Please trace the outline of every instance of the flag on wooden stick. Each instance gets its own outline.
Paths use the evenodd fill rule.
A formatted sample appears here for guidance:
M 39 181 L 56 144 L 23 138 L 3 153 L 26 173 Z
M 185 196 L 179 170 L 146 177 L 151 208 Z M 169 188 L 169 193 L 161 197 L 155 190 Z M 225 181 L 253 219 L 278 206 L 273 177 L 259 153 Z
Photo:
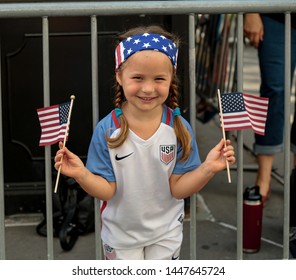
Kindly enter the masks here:
M 41 128 L 41 136 L 39 146 L 44 146 L 51 145 L 59 141 L 63 141 L 63 147 L 65 147 L 68 134 L 69 127 L 73 104 L 75 98 L 74 94 L 70 96 L 71 102 L 69 102 L 57 105 L 50 106 L 38 109 L 37 110 Z M 56 193 L 57 191 L 58 184 L 61 171 L 61 165 L 58 171 L 54 192 Z M 61 161 L 64 159 L 62 157 Z
M 268 98 L 259 97 L 254 95 L 237 92 L 232 93 L 225 93 L 221 94 L 221 102 L 223 117 L 224 127 L 225 131 L 252 129 L 256 134 L 265 135 L 265 127 L 268 109 Z
M 50 106 L 38 109 L 37 110 L 38 115 L 41 128 L 41 135 L 40 139 L 39 146 L 46 146 L 51 145 L 60 141 L 63 141 L 66 133 L 67 133 L 67 127 L 68 117 L 70 109 L 70 101 L 62 104 Z

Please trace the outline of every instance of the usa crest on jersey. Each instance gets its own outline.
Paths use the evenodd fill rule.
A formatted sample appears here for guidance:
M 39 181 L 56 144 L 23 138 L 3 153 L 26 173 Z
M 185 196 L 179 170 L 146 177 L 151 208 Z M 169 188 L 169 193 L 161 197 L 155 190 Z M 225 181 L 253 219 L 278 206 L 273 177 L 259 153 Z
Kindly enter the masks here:
M 175 158 L 176 150 L 176 145 L 160 145 L 160 159 L 163 163 L 168 164 Z

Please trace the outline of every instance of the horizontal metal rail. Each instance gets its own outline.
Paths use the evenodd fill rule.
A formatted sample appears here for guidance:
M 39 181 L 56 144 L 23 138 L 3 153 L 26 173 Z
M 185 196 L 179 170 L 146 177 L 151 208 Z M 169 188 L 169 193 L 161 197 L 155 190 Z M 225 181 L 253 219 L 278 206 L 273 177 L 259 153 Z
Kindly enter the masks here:
M 0 18 L 30 17 L 41 17 L 46 16 L 50 17 L 69 16 L 78 16 L 99 15 L 101 16 L 139 14 L 173 15 L 180 14 L 203 13 L 247 13 L 254 12 L 271 13 L 276 12 L 280 13 L 296 11 L 296 2 L 292 0 L 271 0 L 267 1 L 249 0 L 241 0 L 225 1 L 217 0 L 201 1 L 197 0 L 187 1 L 140 1 L 84 2 L 69 2 L 47 3 L 12 3 L 0 4 Z

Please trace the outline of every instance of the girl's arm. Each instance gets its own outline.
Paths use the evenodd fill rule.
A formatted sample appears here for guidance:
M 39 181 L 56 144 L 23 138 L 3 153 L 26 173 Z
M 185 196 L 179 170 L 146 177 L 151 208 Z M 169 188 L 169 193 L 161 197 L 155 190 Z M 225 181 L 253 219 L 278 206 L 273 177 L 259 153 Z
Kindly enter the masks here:
M 230 144 L 230 140 L 225 141 L 227 146 L 224 149 L 224 140 L 222 139 L 208 154 L 206 160 L 196 169 L 181 175 L 177 174 L 172 174 L 170 178 L 170 184 L 171 192 L 174 197 L 178 199 L 182 199 L 188 197 L 197 192 L 201 190 L 217 172 L 224 170 L 226 167 L 226 160 L 231 164 L 235 163 L 234 149 Z
M 116 188 L 116 182 L 109 182 L 101 176 L 96 175 L 92 173 L 85 167 L 83 163 L 78 156 L 71 152 L 65 147 L 63 149 L 63 144 L 59 143 L 60 150 L 57 151 L 55 158 L 55 168 L 57 171 L 61 165 L 61 173 L 69 177 L 74 178 L 81 187 L 88 193 L 92 196 L 105 201 L 111 199 L 115 192 Z

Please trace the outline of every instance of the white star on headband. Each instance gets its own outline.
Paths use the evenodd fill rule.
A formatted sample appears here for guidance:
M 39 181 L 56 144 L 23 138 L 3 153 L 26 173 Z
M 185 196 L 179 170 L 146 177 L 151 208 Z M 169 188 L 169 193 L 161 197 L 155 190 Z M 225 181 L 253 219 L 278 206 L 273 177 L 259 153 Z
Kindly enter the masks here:
M 145 48 L 147 48 L 151 46 L 149 42 L 148 43 L 144 43 L 143 46 Z

